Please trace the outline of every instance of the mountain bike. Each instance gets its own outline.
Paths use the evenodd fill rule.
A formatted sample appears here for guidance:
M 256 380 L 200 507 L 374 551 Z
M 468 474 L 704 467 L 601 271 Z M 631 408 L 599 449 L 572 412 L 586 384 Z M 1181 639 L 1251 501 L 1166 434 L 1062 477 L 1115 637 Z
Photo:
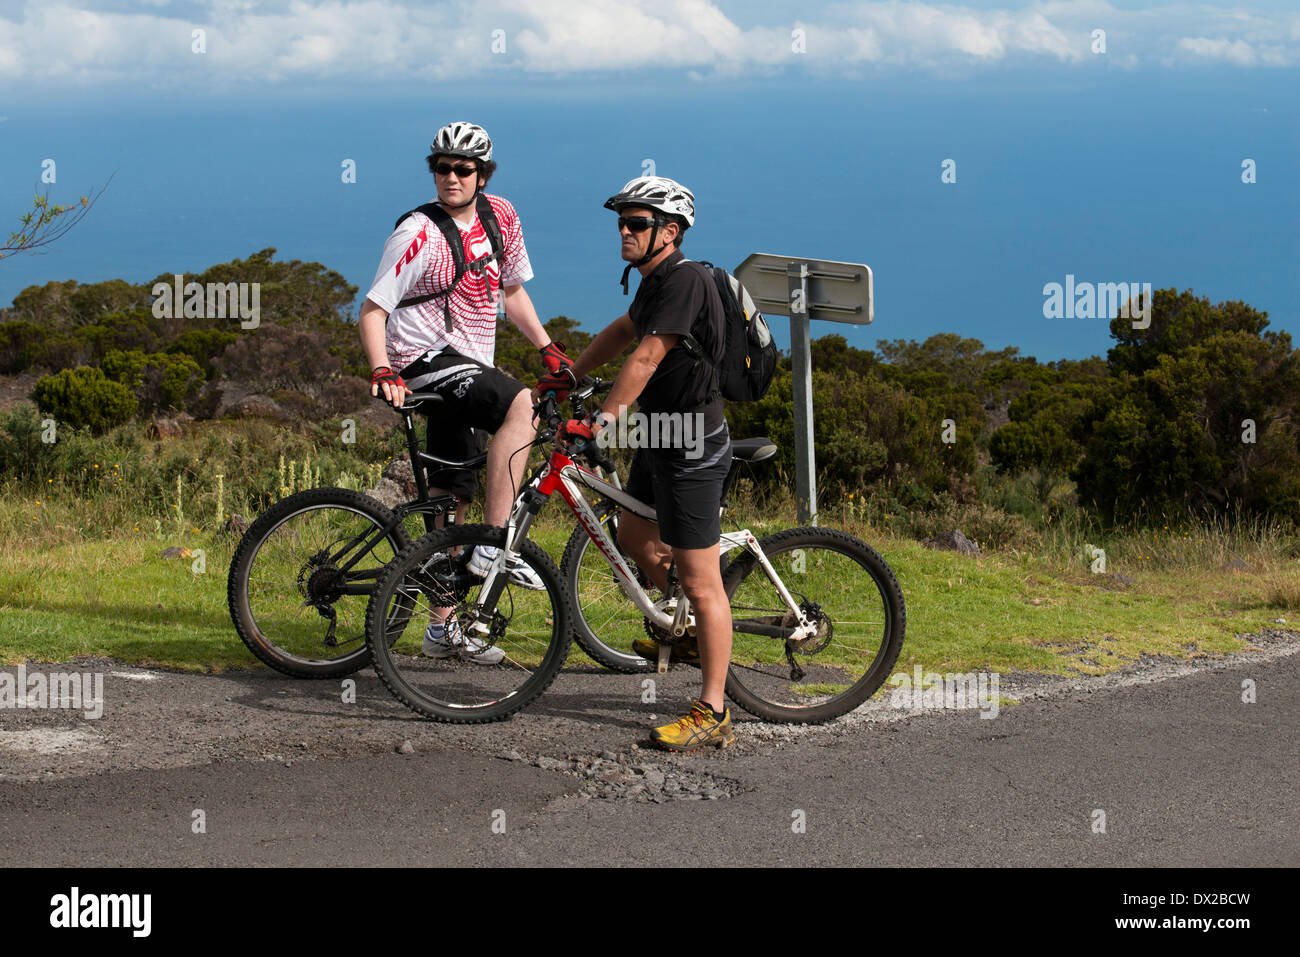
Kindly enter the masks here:
M 534 410 L 545 426 L 532 444 L 555 442 L 547 460 L 535 471 L 517 499 L 506 527 L 462 525 L 431 532 L 400 552 L 378 578 L 367 608 L 367 639 L 377 674 L 397 699 L 426 718 L 469 724 L 503 719 L 527 705 L 548 687 L 563 666 L 572 638 L 573 596 L 552 559 L 527 536 L 537 514 L 557 491 L 604 562 L 623 597 L 655 640 L 670 647 L 692 636 L 695 625 L 688 601 L 670 568 L 668 593 L 656 601 L 608 534 L 609 512 L 604 522 L 583 496 L 583 488 L 611 495 L 606 482 L 574 461 L 556 437 L 562 420 L 549 394 Z M 838 530 L 801 526 L 758 539 L 747 529 L 722 534 L 719 550 L 732 554 L 722 575 L 732 613 L 733 647 L 726 685 L 727 696 L 755 716 L 776 722 L 821 723 L 854 709 L 880 688 L 902 649 L 906 618 L 903 596 L 891 568 L 869 544 Z M 493 644 L 505 653 L 500 664 L 482 665 L 455 657 L 425 658 L 420 639 L 434 609 L 451 607 L 470 650 Z M 468 558 L 478 544 L 496 546 L 498 553 L 483 577 L 469 570 Z M 544 585 L 540 590 L 524 588 L 507 571 L 515 561 L 529 566 Z M 618 506 L 653 521 L 654 509 L 619 490 Z M 753 459 L 772 443 L 750 440 Z M 586 627 L 606 628 L 608 621 L 593 615 Z
M 412 414 L 421 402 L 441 403 L 442 397 L 432 393 L 411 393 L 400 408 L 418 497 L 393 509 L 360 492 L 332 486 L 303 490 L 276 503 L 251 524 L 235 550 L 228 577 L 228 605 L 237 633 L 251 652 L 270 667 L 296 678 L 330 678 L 348 675 L 370 664 L 370 652 L 365 642 L 365 604 L 383 567 L 412 542 L 403 523 L 409 515 L 422 515 L 427 532 L 433 530 L 440 514 L 453 523 L 458 500 L 451 494 L 430 497 L 425 467 L 478 468 L 486 461 L 486 453 L 462 461 L 448 460 L 421 450 Z
M 486 463 L 486 453 L 463 460 L 448 460 L 422 450 L 412 414 L 423 403 L 442 403 L 442 396 L 432 393 L 410 393 L 402 407 L 389 407 L 400 413 L 418 496 L 391 509 L 362 492 L 328 486 L 300 491 L 274 504 L 247 529 L 234 552 L 228 576 L 228 605 L 237 633 L 255 657 L 286 675 L 303 678 L 339 678 L 369 665 L 371 655 L 365 643 L 365 604 L 383 567 L 412 542 L 404 522 L 411 515 L 422 515 L 426 531 L 434 530 L 439 515 L 454 524 L 457 500 L 453 495 L 430 496 L 425 466 L 476 469 Z M 583 401 L 613 385 L 593 378 L 573 397 L 576 414 L 586 415 Z M 613 462 L 603 459 L 603 476 L 615 489 L 622 487 Z

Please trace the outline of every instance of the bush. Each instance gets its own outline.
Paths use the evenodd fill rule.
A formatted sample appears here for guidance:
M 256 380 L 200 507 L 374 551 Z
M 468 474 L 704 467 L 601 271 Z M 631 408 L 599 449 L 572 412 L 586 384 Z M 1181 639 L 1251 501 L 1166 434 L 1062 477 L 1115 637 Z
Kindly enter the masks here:
M 161 343 L 161 324 L 148 309 L 138 309 L 128 313 L 119 313 L 103 317 L 97 322 L 77 330 L 75 337 L 90 346 L 95 357 L 100 360 L 113 350 L 154 352 Z
M 211 378 L 214 372 L 213 363 L 229 345 L 239 338 L 237 333 L 215 329 L 190 329 L 183 333 L 167 346 L 165 351 L 169 353 L 184 353 L 195 360 L 203 372 L 205 378 Z
M 148 416 L 158 411 L 168 409 L 183 410 L 188 402 L 197 392 L 204 380 L 202 371 L 194 359 L 185 354 L 154 353 L 149 355 L 137 350 L 126 352 L 116 350 L 106 355 L 101 367 L 107 377 L 128 386 L 134 391 L 141 415 Z
M 47 332 L 44 328 L 36 323 L 27 321 L 14 321 L 0 324 L 0 374 L 15 374 L 24 372 L 41 362 L 45 357 Z
M 42 415 L 30 405 L 23 404 L 0 416 L 0 473 L 17 481 L 28 488 L 44 492 L 54 484 L 83 494 L 94 485 L 110 478 L 110 470 L 105 466 L 109 449 L 120 448 L 121 442 L 108 438 L 95 439 L 88 429 L 75 428 L 65 421 L 57 421 L 53 435 L 55 442 L 44 441 L 51 434 L 42 424 Z
M 40 379 L 33 390 L 32 398 L 41 410 L 52 415 L 62 427 L 85 427 L 98 434 L 130 420 L 135 413 L 138 403 L 131 389 L 120 383 L 107 379 L 102 371 L 96 368 L 80 367 L 72 370 L 67 369 Z

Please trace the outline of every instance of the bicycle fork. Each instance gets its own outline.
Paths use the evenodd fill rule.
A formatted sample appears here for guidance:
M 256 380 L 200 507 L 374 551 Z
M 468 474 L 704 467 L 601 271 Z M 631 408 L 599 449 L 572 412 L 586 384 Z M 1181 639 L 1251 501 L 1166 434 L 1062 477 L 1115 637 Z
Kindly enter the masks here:
M 526 540 L 531 525 L 541 507 L 546 502 L 546 496 L 536 490 L 537 480 L 535 479 L 521 493 L 512 511 L 506 526 L 505 545 L 497 550 L 497 556 L 486 575 L 480 603 L 476 607 L 474 620 L 469 626 L 470 631 L 484 637 L 490 633 L 491 625 L 499 599 L 510 579 L 510 567 L 519 554 L 519 545 Z

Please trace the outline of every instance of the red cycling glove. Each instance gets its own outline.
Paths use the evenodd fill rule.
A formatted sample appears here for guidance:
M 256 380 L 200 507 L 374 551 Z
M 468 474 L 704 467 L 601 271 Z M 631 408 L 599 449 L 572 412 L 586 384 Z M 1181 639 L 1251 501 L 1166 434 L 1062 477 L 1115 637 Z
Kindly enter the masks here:
M 393 385 L 409 390 L 402 378 L 389 367 L 384 366 L 375 368 L 372 372 L 371 381 L 372 385 L 387 383 Z
M 549 373 L 537 381 L 536 388 L 542 395 L 549 391 L 553 391 L 557 401 L 564 401 L 568 396 L 570 391 L 577 386 L 577 381 L 570 367 L 565 366 L 553 373 Z
M 554 375 L 562 369 L 566 369 L 572 366 L 573 362 L 567 355 L 563 344 L 552 341 L 539 350 L 548 373 Z
M 592 416 L 581 419 L 569 419 L 560 426 L 558 433 L 559 439 L 567 444 L 582 440 L 589 442 L 594 441 L 595 437 L 592 425 Z

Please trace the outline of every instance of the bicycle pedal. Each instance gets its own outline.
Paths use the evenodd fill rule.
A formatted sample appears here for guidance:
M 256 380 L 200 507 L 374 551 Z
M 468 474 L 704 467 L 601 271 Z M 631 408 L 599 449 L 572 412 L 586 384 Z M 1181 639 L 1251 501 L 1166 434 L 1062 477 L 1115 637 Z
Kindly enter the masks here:
M 673 647 L 669 644 L 660 644 L 658 647 L 657 674 L 664 674 L 668 672 L 669 668 L 669 663 Z

